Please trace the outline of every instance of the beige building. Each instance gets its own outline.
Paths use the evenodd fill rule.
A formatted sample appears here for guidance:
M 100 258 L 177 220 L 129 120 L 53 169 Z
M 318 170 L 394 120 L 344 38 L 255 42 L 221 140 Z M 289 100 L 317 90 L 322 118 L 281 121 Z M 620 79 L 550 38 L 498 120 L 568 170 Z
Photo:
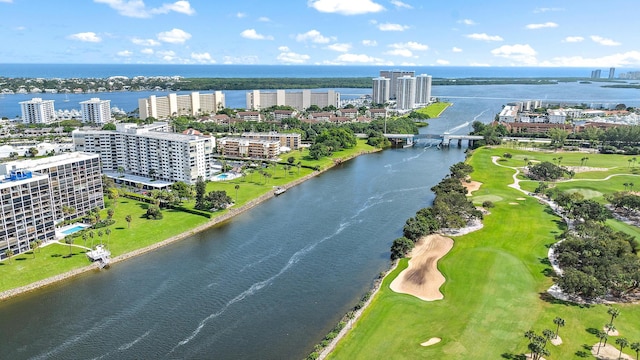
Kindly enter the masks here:
M 290 106 L 299 111 L 307 110 L 312 104 L 322 108 L 329 106 L 339 107 L 340 103 L 340 94 L 332 89 L 325 92 L 311 92 L 311 90 L 293 91 L 278 90 L 270 92 L 265 92 L 258 90 L 254 90 L 246 94 L 246 109 L 258 110 L 268 108 L 274 106 Z
M 226 156 L 241 158 L 264 159 L 276 159 L 280 153 L 280 142 L 272 140 L 260 140 L 247 138 L 225 137 L 217 140 L 217 153 Z
M 198 92 L 192 92 L 191 94 L 181 95 L 174 93 L 164 96 L 160 96 L 152 95 L 148 98 L 140 99 L 138 101 L 140 119 L 144 119 L 151 117 L 158 119 L 165 119 L 174 116 L 179 116 L 183 115 L 190 116 L 198 116 L 205 113 L 214 114 L 225 107 L 225 96 L 220 90 L 209 94 L 202 94 Z
M 259 132 L 247 132 L 240 135 L 244 138 L 252 139 L 257 140 L 261 140 L 278 141 L 281 147 L 286 147 L 293 150 L 297 150 L 300 148 L 301 140 L 301 134 L 297 133 L 289 133 L 267 132 L 257 133 Z

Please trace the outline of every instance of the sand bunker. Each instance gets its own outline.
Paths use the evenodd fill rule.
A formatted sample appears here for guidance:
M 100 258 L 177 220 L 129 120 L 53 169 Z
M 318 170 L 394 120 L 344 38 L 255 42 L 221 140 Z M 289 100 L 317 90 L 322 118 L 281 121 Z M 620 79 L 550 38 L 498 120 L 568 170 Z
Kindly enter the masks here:
M 437 261 L 450 251 L 453 246 L 453 240 L 438 234 L 433 234 L 420 239 L 417 243 L 411 254 L 407 269 L 404 270 L 391 282 L 390 287 L 394 292 L 403 293 L 415 296 L 422 300 L 430 301 L 443 299 L 443 295 L 438 288 L 446 281 L 444 277 L 437 268 Z
M 607 333 L 608 336 L 619 336 L 620 334 L 618 330 L 617 329 L 610 331 L 606 327 L 603 327 L 603 331 Z
M 442 338 L 434 337 L 432 338 L 431 338 L 427 341 L 420 344 L 421 346 L 425 347 L 434 345 L 440 342 Z
M 560 336 L 558 336 L 556 337 L 551 339 L 550 341 L 554 346 L 558 346 L 562 344 L 563 342 Z
M 605 346 L 600 346 L 600 349 L 598 353 L 598 343 L 596 343 L 591 350 L 592 355 L 598 359 L 605 360 L 610 360 L 619 359 L 618 355 L 620 353 L 619 349 L 612 345 L 608 344 Z M 623 352 L 620 358 L 621 359 L 629 360 L 633 360 L 634 358 L 628 355 Z
M 514 202 L 510 202 L 509 205 L 520 205 L 518 203 Z
M 602 171 L 607 171 L 610 169 L 606 168 L 589 167 L 585 166 L 567 166 L 566 168 L 569 170 L 573 171 L 575 173 L 591 172 Z
M 517 199 L 515 200 L 522 201 L 526 200 L 526 198 L 520 197 L 519 198 L 515 198 Z
M 466 188 L 467 192 L 467 195 L 470 196 L 472 192 L 478 190 L 482 184 L 482 183 L 475 181 L 468 182 L 464 181 L 462 181 L 462 185 Z

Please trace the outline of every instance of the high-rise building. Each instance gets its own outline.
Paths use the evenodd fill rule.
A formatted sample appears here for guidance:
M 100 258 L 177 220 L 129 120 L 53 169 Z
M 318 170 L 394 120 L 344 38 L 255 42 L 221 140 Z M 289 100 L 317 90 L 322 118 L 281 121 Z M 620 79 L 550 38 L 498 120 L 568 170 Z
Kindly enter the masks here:
M 608 78 L 610 79 L 614 79 L 615 75 L 615 67 L 611 67 L 609 70 L 609 73 Z
M 209 94 L 202 94 L 198 92 L 192 92 L 191 94 L 181 95 L 174 93 L 164 96 L 160 96 L 152 95 L 148 98 L 139 99 L 138 102 L 140 119 L 144 119 L 151 117 L 158 119 L 165 119 L 174 116 L 186 115 L 189 116 L 196 116 L 207 113 L 214 114 L 225 107 L 225 96 L 220 90 Z
M 390 98 L 390 88 L 391 80 L 388 78 L 382 77 L 373 78 L 373 83 L 372 100 L 374 104 L 384 104 L 388 102 Z
M 415 107 L 416 91 L 416 78 L 411 76 L 403 76 L 398 79 L 398 89 L 396 102 L 397 104 L 396 108 L 399 110 L 410 110 Z
M 600 69 L 596 69 L 591 72 L 591 78 L 593 79 L 597 79 L 601 78 L 601 71 Z
M 22 114 L 22 122 L 28 124 L 48 124 L 54 122 L 56 118 L 54 107 L 54 100 L 44 100 L 41 98 L 32 98 L 32 100 L 20 102 Z
M 100 155 L 103 171 L 116 172 L 122 170 L 129 174 L 173 182 L 180 181 L 194 185 L 198 178 L 210 179 L 213 174 L 212 159 L 215 148 L 215 138 L 206 136 L 168 133 L 168 123 L 157 122 L 147 126 L 139 127 L 135 124 L 127 123 L 116 124 L 116 130 L 73 130 L 72 135 L 76 151 L 83 151 Z
M 274 106 L 289 106 L 299 111 L 305 110 L 313 105 L 323 108 L 329 106 L 333 106 L 337 108 L 340 106 L 340 93 L 333 90 L 329 90 L 325 92 L 311 92 L 310 90 L 294 91 L 277 90 L 275 91 L 265 92 L 258 90 L 253 90 L 246 93 L 246 109 L 257 110 L 268 108 Z
M 415 77 L 415 71 L 388 70 L 380 70 L 380 77 L 384 77 L 390 79 L 390 99 L 397 99 L 398 94 L 399 80 L 397 80 L 401 77 L 406 76 Z
M 97 124 L 103 124 L 111 122 L 111 115 L 110 100 L 101 100 L 98 98 L 90 98 L 92 99 L 80 102 L 81 107 L 82 119 L 82 123 Z
M 432 75 L 422 74 L 417 76 L 416 77 L 416 88 L 415 92 L 416 96 L 415 102 L 418 104 L 429 104 L 431 96 Z

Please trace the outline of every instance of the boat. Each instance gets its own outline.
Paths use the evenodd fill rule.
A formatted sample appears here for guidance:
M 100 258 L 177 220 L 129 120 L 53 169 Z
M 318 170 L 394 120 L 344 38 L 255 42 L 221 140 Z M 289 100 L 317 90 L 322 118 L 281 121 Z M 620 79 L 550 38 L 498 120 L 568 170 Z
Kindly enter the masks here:
M 68 93 L 65 94 L 65 99 L 62 101 L 66 102 L 69 102 L 70 101 L 68 95 Z
M 274 193 L 276 196 L 281 194 L 285 192 L 286 192 L 286 188 L 282 187 L 277 187 L 274 192 Z

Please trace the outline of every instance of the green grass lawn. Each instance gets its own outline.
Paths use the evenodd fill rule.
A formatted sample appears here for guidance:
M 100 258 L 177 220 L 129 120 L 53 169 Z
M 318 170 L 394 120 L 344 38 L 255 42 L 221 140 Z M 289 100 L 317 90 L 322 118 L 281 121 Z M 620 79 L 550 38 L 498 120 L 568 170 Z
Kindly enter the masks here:
M 429 116 L 429 118 L 435 118 L 439 117 L 442 112 L 448 107 L 452 105 L 451 103 L 445 102 L 438 102 L 430 104 L 426 107 L 415 110 L 417 112 L 421 114 L 424 114 Z
M 175 210 L 162 210 L 164 216 L 162 220 L 151 220 L 144 218 L 148 204 L 125 198 L 119 198 L 114 208 L 114 224 L 110 226 L 111 233 L 108 237 L 104 232 L 105 228 L 93 230 L 94 238 L 89 238 L 86 243 L 81 237 L 76 237 L 75 244 L 90 247 L 102 243 L 108 245 L 113 257 L 137 250 L 180 234 L 211 220 L 205 217 Z M 46 278 L 89 265 L 89 261 L 85 255 L 85 250 L 77 247 L 72 247 L 72 256 L 69 257 L 69 245 L 52 244 L 35 251 L 35 259 L 32 252 L 24 253 L 13 257 L 11 261 L 0 262 L 0 292 L 26 285 Z M 230 209 L 237 208 L 258 197 L 272 191 L 274 186 L 280 186 L 313 173 L 312 169 L 304 167 L 298 168 L 294 166 L 291 170 L 285 172 L 282 165 L 267 170 L 274 175 L 266 180 L 257 172 L 244 177 L 229 181 L 211 182 L 207 183 L 207 191 L 224 190 L 236 203 Z M 334 159 L 347 159 L 362 152 L 376 150 L 360 139 L 356 147 L 336 152 L 333 157 L 316 160 L 309 158 L 307 149 L 282 155 L 284 162 L 290 155 L 295 158 L 294 165 L 299 161 L 305 166 L 325 169 L 334 164 Z M 229 211 L 225 210 L 213 213 L 213 219 Z M 184 203 L 186 208 L 193 208 L 195 201 Z M 107 218 L 107 209 L 101 210 L 101 218 Z M 130 224 L 125 221 L 127 214 L 133 218 Z M 98 230 L 102 230 L 104 236 L 98 237 Z M 106 203 L 107 207 L 113 206 L 107 198 Z M 239 185 L 236 198 L 235 185 Z
M 362 317 L 329 357 L 333 359 L 406 359 L 410 358 L 441 359 L 512 359 L 516 355 L 527 352 L 528 341 L 523 336 L 524 332 L 531 329 L 539 333 L 546 328 L 554 330 L 553 318 L 559 316 L 566 320 L 566 326 L 559 331 L 564 343 L 558 347 L 549 345 L 550 359 L 579 358 L 585 350 L 583 346 L 597 344 L 597 339 L 591 332 L 608 322 L 607 307 L 603 305 L 580 306 L 549 299 L 546 292 L 553 280 L 548 276 L 551 270 L 546 258 L 548 249 L 564 226 L 558 218 L 536 200 L 506 186 L 512 182 L 513 170 L 495 166 L 490 157 L 505 153 L 505 148 L 489 149 L 484 148 L 476 151 L 469 162 L 475 169 L 472 178 L 483 183 L 481 189 L 474 193 L 474 197 L 500 197 L 484 220 L 484 229 L 455 239 L 455 246 L 438 264 L 446 279 L 442 289 L 444 300 L 431 302 L 422 301 L 409 295 L 397 294 L 389 290 L 389 284 L 406 265 L 406 259 L 400 263 L 399 268 L 386 277 L 380 291 Z M 640 305 L 619 305 L 622 314 L 614 323 L 623 336 L 632 342 L 640 340 Z M 419 346 L 432 337 L 440 337 L 443 341 L 430 347 Z M 509 159 L 505 165 L 521 166 L 523 160 Z M 530 158 L 547 156 L 537 153 L 518 153 Z M 607 160 L 614 164 L 623 162 L 615 157 Z M 563 154 L 568 161 L 579 154 Z M 518 197 L 526 197 L 525 201 L 517 201 Z M 614 343 L 616 337 L 610 337 L 609 342 Z M 627 348 L 625 353 L 634 353 Z

